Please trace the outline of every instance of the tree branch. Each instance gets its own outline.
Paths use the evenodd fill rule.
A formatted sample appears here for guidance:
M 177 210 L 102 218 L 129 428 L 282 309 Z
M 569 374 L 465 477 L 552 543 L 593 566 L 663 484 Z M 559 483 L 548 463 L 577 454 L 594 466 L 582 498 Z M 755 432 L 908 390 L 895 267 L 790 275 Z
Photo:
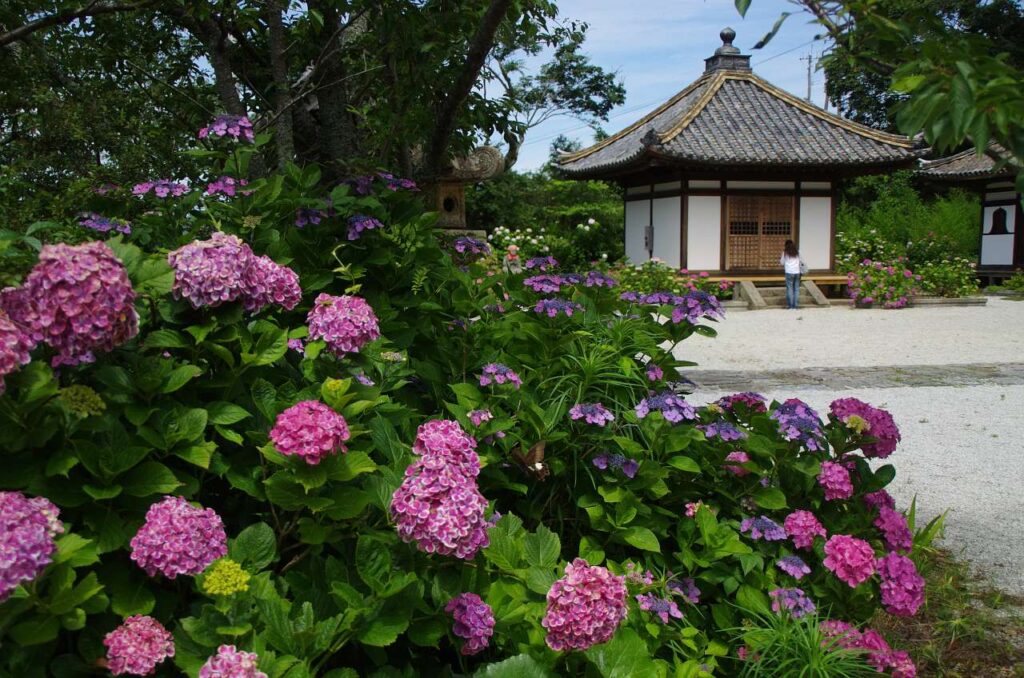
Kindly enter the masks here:
M 0 48 L 23 39 L 36 32 L 60 25 L 65 25 L 77 19 L 106 14 L 138 10 L 154 4 L 155 0 L 142 0 L 138 2 L 122 4 L 108 4 L 95 0 L 78 9 L 63 11 L 31 21 L 14 29 L 0 34 Z

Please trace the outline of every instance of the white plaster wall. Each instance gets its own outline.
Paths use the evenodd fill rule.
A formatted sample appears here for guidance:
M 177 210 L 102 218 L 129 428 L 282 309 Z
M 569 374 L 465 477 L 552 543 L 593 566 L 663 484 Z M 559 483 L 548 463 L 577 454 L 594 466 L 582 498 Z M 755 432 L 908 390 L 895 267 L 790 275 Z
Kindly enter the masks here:
M 829 270 L 831 262 L 831 197 L 801 197 L 799 208 L 799 247 L 801 255 L 810 270 Z
M 1006 226 L 1009 233 L 1004 235 L 984 235 L 992 229 L 993 213 L 1001 207 L 997 206 L 988 207 L 984 208 L 983 234 L 982 238 L 980 262 L 981 266 L 992 265 L 1013 265 L 1013 253 L 1016 211 L 1013 205 L 1009 206 L 1002 206 L 1007 215 Z
M 694 270 L 718 270 L 721 265 L 721 198 L 717 196 L 689 196 L 687 206 L 687 268 Z
M 681 223 L 681 197 L 669 197 L 667 198 L 660 198 L 653 201 L 654 244 L 653 251 L 655 257 L 659 258 L 665 263 L 676 268 L 680 267 Z
M 636 265 L 648 261 L 648 254 L 644 244 L 644 229 L 650 222 L 650 200 L 637 200 L 625 202 L 625 250 L 627 258 Z

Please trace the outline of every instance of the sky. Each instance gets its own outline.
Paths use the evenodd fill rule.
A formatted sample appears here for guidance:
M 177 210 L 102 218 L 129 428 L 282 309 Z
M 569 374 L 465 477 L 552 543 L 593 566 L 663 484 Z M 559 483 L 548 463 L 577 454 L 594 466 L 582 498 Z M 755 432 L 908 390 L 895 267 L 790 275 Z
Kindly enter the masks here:
M 702 74 L 705 60 L 721 45 L 720 31 L 728 26 L 736 30 L 735 46 L 750 56 L 754 72 L 777 86 L 801 97 L 807 95 L 807 62 L 800 60 L 813 53 L 815 64 L 825 44 L 813 41 L 820 28 L 809 22 L 810 16 L 786 0 L 754 0 L 745 18 L 740 17 L 732 0 L 558 0 L 560 15 L 590 24 L 583 50 L 595 64 L 618 74 L 626 89 L 626 102 L 612 111 L 604 129 L 611 134 L 629 125 L 664 102 Z M 593 140 L 591 129 L 570 117 L 556 117 L 528 131 L 515 169 L 521 171 L 536 170 L 547 161 L 551 142 L 562 132 L 588 146 Z M 793 12 L 773 40 L 762 50 L 751 49 L 785 11 Z M 824 104 L 823 73 L 812 69 L 812 101 L 819 106 Z

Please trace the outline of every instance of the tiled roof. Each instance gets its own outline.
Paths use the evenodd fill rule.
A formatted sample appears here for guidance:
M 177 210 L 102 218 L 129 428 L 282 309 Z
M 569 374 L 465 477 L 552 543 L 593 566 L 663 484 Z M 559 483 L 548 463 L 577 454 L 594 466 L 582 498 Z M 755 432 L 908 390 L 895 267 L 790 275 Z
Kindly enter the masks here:
M 707 73 L 651 114 L 619 133 L 590 148 L 560 157 L 559 169 L 569 176 L 599 176 L 635 167 L 640 169 L 652 164 L 683 167 L 718 166 L 771 167 L 842 167 L 907 165 L 920 155 L 909 138 L 881 132 L 831 114 L 776 87 L 747 70 L 715 70 Z
M 1005 165 L 996 170 L 996 160 L 988 154 L 979 155 L 973 147 L 962 152 L 943 158 L 923 162 L 918 174 L 927 178 L 955 180 L 960 179 L 978 179 L 1015 176 L 1016 172 L 1011 166 Z M 1000 156 L 1005 157 L 1007 153 L 1003 147 L 995 143 L 991 143 L 989 148 Z

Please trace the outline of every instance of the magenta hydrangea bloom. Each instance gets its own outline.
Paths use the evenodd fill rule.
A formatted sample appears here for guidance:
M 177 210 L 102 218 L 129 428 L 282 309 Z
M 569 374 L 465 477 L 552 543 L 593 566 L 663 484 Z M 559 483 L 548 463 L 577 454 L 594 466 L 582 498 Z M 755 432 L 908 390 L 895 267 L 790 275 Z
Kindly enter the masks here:
M 287 310 L 292 310 L 301 300 L 302 291 L 298 276 L 291 268 L 278 264 L 266 256 L 253 257 L 249 266 L 245 269 L 243 277 L 244 291 L 242 297 L 245 309 L 254 313 L 271 304 L 279 306 Z
M 750 462 L 752 460 L 747 453 L 743 451 L 737 450 L 729 453 L 726 457 L 726 461 L 735 462 L 741 464 Z M 750 474 L 750 471 L 738 465 L 725 465 L 724 469 L 738 476 L 744 476 Z
M 797 510 L 787 516 L 784 522 L 784 528 L 796 547 L 809 550 L 813 548 L 814 536 L 828 537 L 826 531 L 813 513 L 805 510 Z
M 913 540 L 906 516 L 892 508 L 882 506 L 879 510 L 879 515 L 873 523 L 883 534 L 888 550 L 893 551 L 909 551 L 912 547 Z
M 830 406 L 830 410 L 837 419 L 858 432 L 875 439 L 873 443 L 862 444 L 861 447 L 866 457 L 886 458 L 893 453 L 901 439 L 901 434 L 891 414 L 885 410 L 874 407 L 855 398 L 846 398 L 833 401 Z
M 479 384 L 486 387 L 492 383 L 501 384 L 510 383 L 514 385 L 517 390 L 521 387 L 522 381 L 518 374 L 508 367 L 502 364 L 494 363 L 485 365 L 479 378 Z
M 772 610 L 777 613 L 786 611 L 795 618 L 799 618 L 807 614 L 812 614 L 816 611 L 816 607 L 813 601 L 799 588 L 778 588 L 768 593 L 772 599 Z
M 850 498 L 853 494 L 853 487 L 849 472 L 842 464 L 827 461 L 821 463 L 821 469 L 818 478 L 818 482 L 824 489 L 826 500 L 840 500 Z
M 485 422 L 493 419 L 493 414 L 488 410 L 471 410 L 467 415 L 474 426 L 479 427 Z
M 884 606 L 889 613 L 900 616 L 914 616 L 924 601 L 924 591 L 925 581 L 919 574 L 913 561 L 901 554 L 891 553 L 877 560 L 876 567 L 881 579 L 881 598 Z
M 0 492 L 0 602 L 6 600 L 18 585 L 37 578 L 52 560 L 52 556 L 56 548 L 55 537 L 65 531 L 58 518 L 60 510 L 44 497 L 29 498 L 18 491 Z
M 742 392 L 725 396 L 716 401 L 719 406 L 726 410 L 730 410 L 734 409 L 736 405 L 741 404 L 747 408 L 751 413 L 765 413 L 767 410 L 766 399 L 763 395 L 752 392 Z
M 810 574 L 811 570 L 809 566 L 798 556 L 792 555 L 788 555 L 780 559 L 776 564 L 778 568 L 798 580 L 802 578 L 805 574 Z
M 641 610 L 650 612 L 659 618 L 663 624 L 668 624 L 670 617 L 678 619 L 683 619 L 683 614 L 674 600 L 666 598 L 661 598 L 652 593 L 640 594 L 635 596 L 638 605 Z
M 887 658 L 888 667 L 891 673 L 891 678 L 916 678 L 917 674 L 916 667 L 909 655 L 906 651 L 899 650 L 890 652 Z
M 764 516 L 747 518 L 742 521 L 740 527 L 741 533 L 749 533 L 750 538 L 754 540 L 764 539 L 766 541 L 781 541 L 786 539 L 787 535 L 786 531 L 774 521 Z
M 136 615 L 127 618 L 121 625 L 106 635 L 102 643 L 108 648 L 106 653 L 109 671 L 114 675 L 130 675 L 145 676 L 153 672 L 158 664 L 175 655 L 175 649 L 171 633 L 159 622 L 150 616 Z
M 344 443 L 350 436 L 349 428 L 343 416 L 321 402 L 315 401 L 302 401 L 288 408 L 278 415 L 269 435 L 277 450 L 285 456 L 297 456 L 310 465 L 315 465 L 328 456 L 348 451 Z
M 607 423 L 614 421 L 614 416 L 602 403 L 581 403 L 574 405 L 569 412 L 571 420 L 578 420 L 582 419 L 587 423 L 602 427 Z
M 229 137 L 237 141 L 254 142 L 253 126 L 250 120 L 245 116 L 225 114 L 217 116 L 211 124 L 200 129 L 198 133 L 198 138 L 203 139 L 214 137 Z
M 192 242 L 168 254 L 168 263 L 174 270 L 175 278 L 172 289 L 175 298 L 185 298 L 194 308 L 211 307 L 239 299 L 247 289 L 246 272 L 256 258 L 250 248 L 236 236 L 215 231 L 209 240 Z
M 875 571 L 875 554 L 869 542 L 846 535 L 835 535 L 827 540 L 825 547 L 826 557 L 822 563 L 839 578 L 853 588 L 870 578 Z
M 895 501 L 891 495 L 886 490 L 882 489 L 871 493 L 865 494 L 862 498 L 863 502 L 868 506 L 875 509 L 879 509 L 882 507 L 887 507 L 891 509 L 895 509 Z
M 479 470 L 479 459 L 475 451 L 475 441 L 453 421 L 435 420 L 421 426 L 412 450 L 421 456 L 406 469 L 403 482 L 393 495 L 389 513 L 403 542 L 415 542 L 420 551 L 472 560 L 479 549 L 489 545 L 487 530 L 490 526 L 485 517 L 488 501 L 480 494 L 476 481 Z
M 198 678 L 268 678 L 267 674 L 258 669 L 259 656 L 255 653 L 240 651 L 233 645 L 221 645 L 215 655 L 211 656 L 199 671 Z
M 336 297 L 322 292 L 316 299 L 313 307 L 308 314 L 309 336 L 311 340 L 323 339 L 329 351 L 339 358 L 348 353 L 356 353 L 366 344 L 380 337 L 378 320 L 371 306 L 361 297 L 345 295 Z
M 0 306 L 34 343 L 46 343 L 58 352 L 53 363 L 71 365 L 94 361 L 94 351 L 109 351 L 134 337 L 138 331 L 138 316 L 134 308 L 135 295 L 125 268 L 106 244 L 96 241 L 74 246 L 64 244 L 44 245 L 38 260 L 20 288 L 4 290 L 0 297 Z
M 0 307 L 0 394 L 4 393 L 5 388 L 4 377 L 8 374 L 15 372 L 22 366 L 29 363 L 31 359 L 30 352 L 34 346 L 29 336 L 9 318 L 7 314 Z
M 566 566 L 564 576 L 553 584 L 547 595 L 547 611 L 540 624 L 547 630 L 546 641 L 549 647 L 555 651 L 572 650 L 583 650 L 611 639 L 619 625 L 627 615 L 626 596 L 627 592 L 623 577 L 614 575 L 604 567 L 591 566 L 583 559 L 577 558 Z
M 452 614 L 454 620 L 453 631 L 455 635 L 466 640 L 461 649 L 462 655 L 472 655 L 484 650 L 487 646 L 492 635 L 495 622 L 492 608 L 475 593 L 461 593 L 449 601 L 445 607 L 445 611 Z
M 202 573 L 209 564 L 227 554 L 227 539 L 221 517 L 212 509 L 195 507 L 181 496 L 166 496 L 160 501 L 151 505 L 146 514 L 146 520 L 131 541 L 131 558 L 151 577 L 160 572 L 172 580 L 180 574 L 193 576 Z

